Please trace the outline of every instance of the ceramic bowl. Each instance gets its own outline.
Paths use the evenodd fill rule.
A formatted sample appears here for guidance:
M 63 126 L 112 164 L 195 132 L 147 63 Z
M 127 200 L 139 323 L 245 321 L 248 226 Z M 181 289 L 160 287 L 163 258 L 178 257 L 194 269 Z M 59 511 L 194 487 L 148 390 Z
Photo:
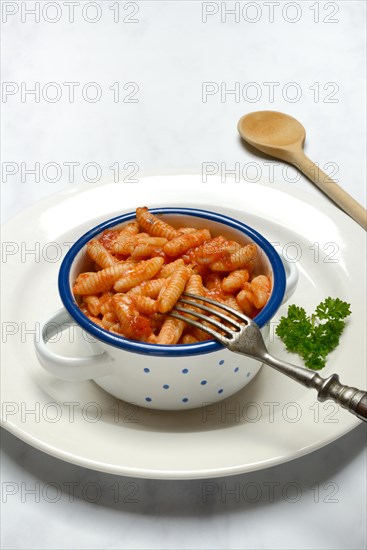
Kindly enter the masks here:
M 129 340 L 103 329 L 89 320 L 80 310 L 72 293 L 72 286 L 78 274 L 85 270 L 86 260 L 85 248 L 88 241 L 99 236 L 106 229 L 119 228 L 136 217 L 134 211 L 106 221 L 96 226 L 81 237 L 70 249 L 64 259 L 59 272 L 59 291 L 64 307 L 41 324 L 41 338 L 35 341 L 36 352 L 40 362 L 47 371 L 64 380 L 81 380 L 92 379 L 106 391 L 118 398 L 140 406 L 156 409 L 175 410 L 195 408 L 219 401 L 237 392 L 252 380 L 262 366 L 259 362 L 248 357 L 232 353 L 213 340 L 186 345 L 159 345 Z M 261 328 L 264 339 L 268 339 L 269 323 L 283 302 L 291 296 L 297 284 L 298 272 L 294 263 L 284 263 L 272 245 L 256 230 L 239 221 L 219 213 L 191 208 L 158 208 L 149 210 L 175 226 L 208 227 L 214 235 L 221 234 L 242 244 L 253 242 L 257 244 L 261 252 L 257 263 L 259 271 L 270 276 L 273 281 L 273 288 L 267 304 L 254 319 Z M 88 357 L 65 357 L 55 354 L 49 341 L 57 332 L 72 324 L 78 324 L 94 341 L 88 343 L 92 355 Z

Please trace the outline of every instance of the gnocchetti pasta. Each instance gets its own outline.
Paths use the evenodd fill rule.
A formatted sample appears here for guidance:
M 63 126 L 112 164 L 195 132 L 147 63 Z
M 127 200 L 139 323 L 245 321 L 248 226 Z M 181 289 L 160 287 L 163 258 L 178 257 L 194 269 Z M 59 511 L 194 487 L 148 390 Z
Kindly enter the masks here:
M 273 284 L 267 275 L 258 273 L 259 249 L 253 242 L 244 245 L 220 235 L 212 236 L 209 228 L 174 227 L 150 212 L 147 207 L 138 207 L 136 211 L 136 220 L 118 229 L 107 230 L 98 238 L 93 239 L 86 245 L 86 255 L 94 264 L 94 271 L 80 273 L 74 282 L 73 291 L 82 312 L 93 322 L 105 329 L 123 337 L 151 343 L 168 345 L 196 343 L 211 338 L 207 333 L 169 316 L 170 311 L 184 292 L 205 296 L 226 304 L 253 318 L 267 304 Z

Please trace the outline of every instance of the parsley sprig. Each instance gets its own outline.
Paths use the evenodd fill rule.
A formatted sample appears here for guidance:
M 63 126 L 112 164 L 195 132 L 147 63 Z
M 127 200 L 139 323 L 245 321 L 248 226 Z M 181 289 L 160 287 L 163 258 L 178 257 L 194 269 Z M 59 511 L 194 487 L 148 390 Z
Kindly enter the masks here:
M 297 353 L 302 356 L 307 367 L 314 370 L 320 370 L 325 366 L 327 355 L 337 347 L 341 335 L 345 326 L 344 318 L 348 317 L 351 313 L 349 304 L 337 298 L 328 297 L 322 302 L 317 307 L 314 314 L 307 316 L 305 309 L 294 305 L 288 307 L 287 317 L 282 317 L 276 329 L 276 334 L 281 338 L 289 352 Z

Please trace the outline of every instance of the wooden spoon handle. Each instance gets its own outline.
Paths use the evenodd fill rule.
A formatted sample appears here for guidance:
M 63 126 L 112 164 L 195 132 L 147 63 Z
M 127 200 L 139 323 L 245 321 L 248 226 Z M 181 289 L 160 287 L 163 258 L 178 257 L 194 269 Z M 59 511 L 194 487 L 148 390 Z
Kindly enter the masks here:
M 292 157 L 292 163 L 299 169 L 317 186 L 342 209 L 360 225 L 366 230 L 367 228 L 367 212 L 361 205 L 324 172 L 301 151 Z

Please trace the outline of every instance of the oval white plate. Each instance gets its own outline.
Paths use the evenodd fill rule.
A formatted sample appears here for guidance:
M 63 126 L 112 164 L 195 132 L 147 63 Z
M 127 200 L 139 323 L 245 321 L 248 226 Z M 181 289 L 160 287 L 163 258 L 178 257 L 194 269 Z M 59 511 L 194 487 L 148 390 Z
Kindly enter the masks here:
M 33 349 L 33 333 L 38 331 L 38 322 L 61 306 L 57 290 L 57 276 L 61 258 L 75 239 L 98 221 L 135 209 L 139 205 L 204 207 L 238 218 L 261 232 L 289 259 L 296 259 L 300 274 L 299 284 L 290 302 L 302 305 L 310 312 L 327 296 L 338 297 L 351 303 L 352 315 L 344 332 L 340 346 L 332 353 L 322 375 L 338 372 L 342 382 L 362 389 L 366 387 L 365 233 L 359 226 L 322 196 L 316 197 L 284 184 L 273 185 L 228 181 L 224 184 L 216 177 L 203 184 L 199 175 L 170 176 L 146 177 L 134 186 L 118 183 L 95 187 L 78 187 L 50 197 L 23 212 L 3 227 L 3 354 L 1 372 L 2 425 L 24 441 L 56 457 L 93 469 L 130 476 L 167 479 L 204 478 L 248 472 L 284 462 L 311 452 L 350 431 L 360 421 L 330 402 L 318 404 L 315 391 L 308 390 L 265 366 L 248 386 L 231 398 L 206 408 L 183 412 L 150 411 L 117 401 L 91 381 L 75 383 L 62 381 L 48 375 L 38 364 Z M 62 353 L 88 352 L 80 334 L 69 333 L 56 344 Z M 269 349 L 275 355 L 301 364 L 299 357 L 288 355 L 279 339 L 275 338 Z M 287 311 L 283 305 L 276 320 Z

